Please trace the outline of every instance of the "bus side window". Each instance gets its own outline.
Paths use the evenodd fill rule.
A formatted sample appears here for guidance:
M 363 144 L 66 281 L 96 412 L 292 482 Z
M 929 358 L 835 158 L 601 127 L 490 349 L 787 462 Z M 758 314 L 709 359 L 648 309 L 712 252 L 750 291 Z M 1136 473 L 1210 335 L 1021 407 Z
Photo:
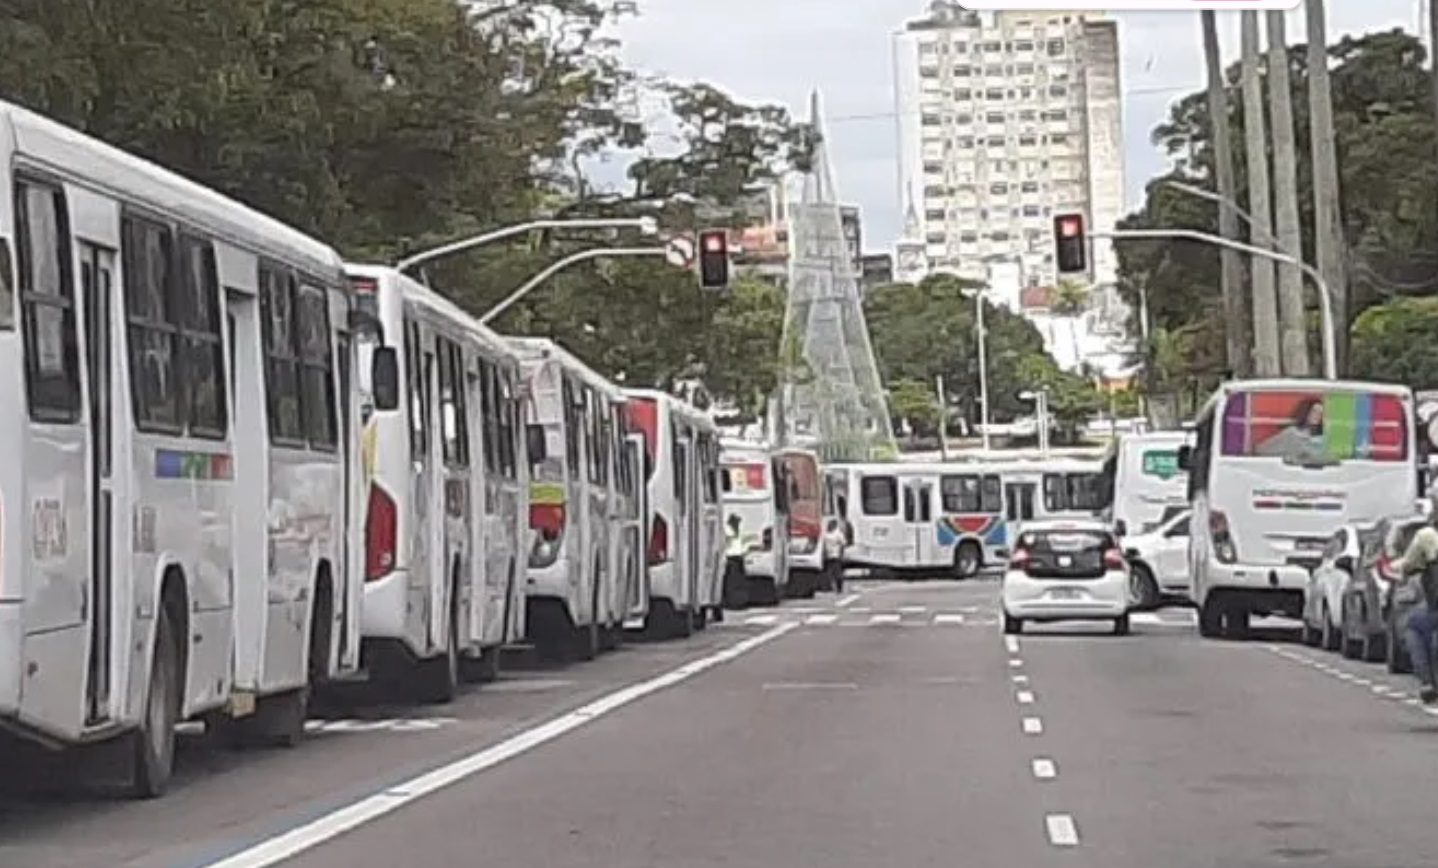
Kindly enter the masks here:
M 25 180 L 15 183 L 16 252 L 18 260 L 18 295 L 21 300 L 28 404 L 31 419 L 53 423 L 79 421 L 81 404 L 72 257 L 66 204 L 62 190 Z

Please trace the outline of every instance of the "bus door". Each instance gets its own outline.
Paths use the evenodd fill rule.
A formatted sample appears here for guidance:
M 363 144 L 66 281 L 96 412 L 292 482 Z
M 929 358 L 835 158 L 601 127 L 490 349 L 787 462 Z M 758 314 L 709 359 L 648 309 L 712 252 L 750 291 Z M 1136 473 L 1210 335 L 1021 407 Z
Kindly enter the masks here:
M 1008 547 L 1012 551 L 1021 523 L 1034 519 L 1037 486 L 1034 482 L 1026 481 L 1004 483 L 1004 496 Z
M 629 434 L 622 440 L 622 457 L 626 478 L 626 510 L 623 516 L 620 531 L 623 542 L 623 576 L 627 586 L 627 594 L 624 607 L 626 619 L 643 617 L 646 613 L 649 594 L 648 576 L 645 562 L 645 542 L 648 538 L 645 517 L 649 515 L 648 486 L 645 482 L 643 434 Z
M 110 717 L 111 681 L 114 635 L 114 558 L 112 547 L 114 522 L 113 421 L 114 372 L 118 365 L 112 341 L 114 313 L 114 252 L 81 242 L 79 249 L 85 328 L 85 363 L 88 376 L 87 408 L 90 421 L 89 504 L 90 561 L 88 597 L 90 614 L 90 644 L 86 698 L 86 722 L 93 725 Z
M 933 495 L 934 487 L 932 481 L 926 478 L 916 478 L 903 481 L 903 512 L 908 550 L 904 558 L 904 565 L 922 567 L 930 563 L 929 553 L 934 535 Z

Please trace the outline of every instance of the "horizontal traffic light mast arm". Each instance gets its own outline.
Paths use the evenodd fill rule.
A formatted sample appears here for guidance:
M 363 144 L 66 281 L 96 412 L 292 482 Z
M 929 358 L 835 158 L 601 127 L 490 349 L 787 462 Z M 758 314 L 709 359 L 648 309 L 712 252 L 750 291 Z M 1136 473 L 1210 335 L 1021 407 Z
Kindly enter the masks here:
M 500 228 L 483 234 L 462 239 L 412 255 L 396 263 L 395 268 L 402 272 L 406 272 L 423 263 L 490 244 L 533 231 L 553 229 L 570 229 L 574 230 L 599 229 L 635 228 L 645 235 L 655 235 L 658 231 L 657 221 L 651 216 L 644 217 L 549 219 L 542 219 Z
M 1180 229 L 1143 229 L 1139 230 L 1117 230 L 1089 233 L 1090 238 L 1113 240 L 1137 240 L 1168 239 L 1191 240 L 1241 252 L 1297 267 L 1313 281 L 1318 290 L 1323 327 L 1322 342 L 1324 376 L 1328 379 L 1336 379 L 1335 327 L 1330 288 L 1319 271 L 1296 257 L 1269 249 L 1194 230 Z
M 558 272 L 578 263 L 594 259 L 605 258 L 640 257 L 666 257 L 666 250 L 662 247 L 647 247 L 643 248 L 599 248 L 581 251 L 557 261 L 540 272 L 493 307 L 480 317 L 480 323 L 486 325 L 547 280 Z

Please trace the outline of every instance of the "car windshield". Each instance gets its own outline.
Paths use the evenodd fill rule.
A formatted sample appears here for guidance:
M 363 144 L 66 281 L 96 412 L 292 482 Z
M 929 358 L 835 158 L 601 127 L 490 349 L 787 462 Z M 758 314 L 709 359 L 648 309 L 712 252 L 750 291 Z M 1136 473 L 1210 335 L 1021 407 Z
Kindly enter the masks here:
M 1112 547 L 1112 539 L 1107 533 L 1087 530 L 1041 530 L 1022 533 L 1017 547 L 1036 553 L 1072 553 L 1096 550 L 1105 550 Z

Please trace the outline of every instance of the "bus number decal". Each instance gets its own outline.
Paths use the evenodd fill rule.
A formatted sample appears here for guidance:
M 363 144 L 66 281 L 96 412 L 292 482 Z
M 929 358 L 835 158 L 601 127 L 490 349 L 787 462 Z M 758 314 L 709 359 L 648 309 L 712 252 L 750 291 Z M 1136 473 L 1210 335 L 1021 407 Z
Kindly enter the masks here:
M 58 499 L 42 498 L 33 502 L 32 535 L 33 557 L 37 560 L 48 560 L 54 558 L 63 558 L 67 551 L 66 521 L 62 502 Z

